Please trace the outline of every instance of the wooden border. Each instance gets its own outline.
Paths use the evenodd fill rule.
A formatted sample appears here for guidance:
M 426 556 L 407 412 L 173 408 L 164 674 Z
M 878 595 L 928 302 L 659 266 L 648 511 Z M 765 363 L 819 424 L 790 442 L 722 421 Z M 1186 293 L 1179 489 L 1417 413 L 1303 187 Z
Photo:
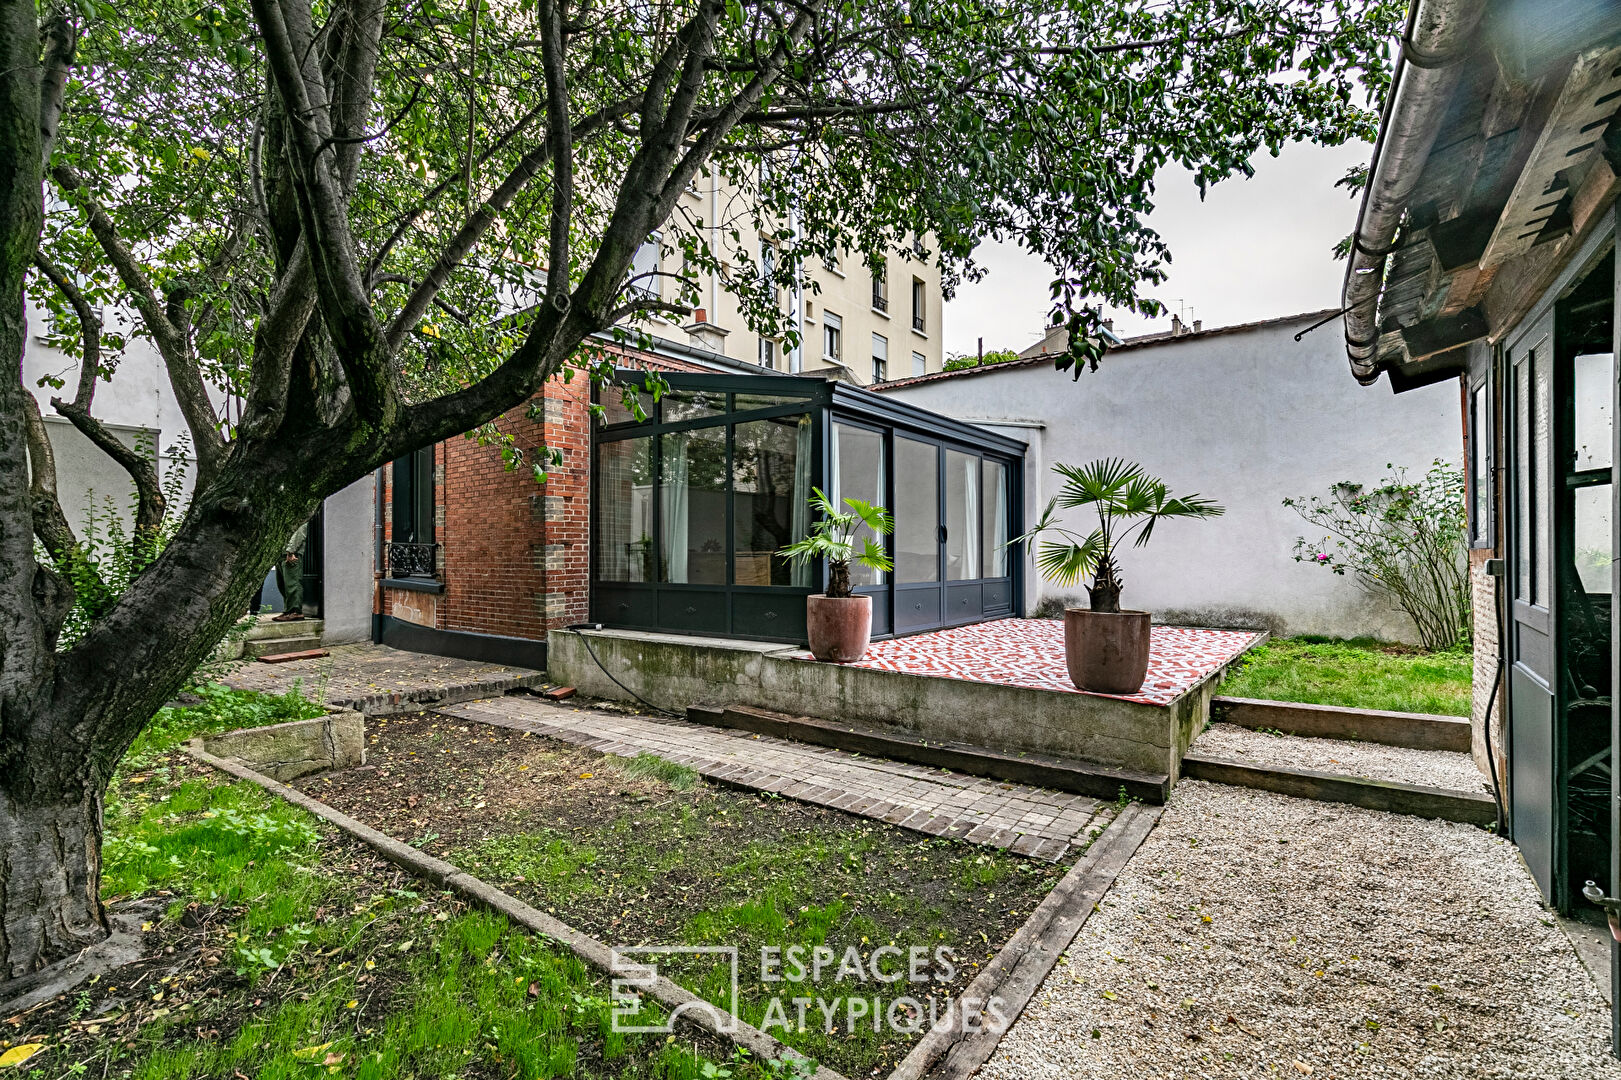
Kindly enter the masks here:
M 1408 713 L 1245 698 L 1215 697 L 1211 704 L 1211 719 L 1254 729 L 1268 728 L 1299 736 L 1349 740 L 1426 750 L 1471 751 L 1471 720 L 1466 717 Z
M 1497 822 L 1497 803 L 1488 795 L 1278 766 L 1259 767 L 1190 752 L 1183 760 L 1183 777 L 1251 788 L 1311 800 L 1349 804 L 1368 809 L 1491 827 Z
M 1036 909 L 1024 925 L 958 997 L 942 1022 L 932 1028 L 890 1075 L 887 1080 L 961 1080 L 974 1074 L 990 1057 L 1112 885 L 1118 875 L 1158 821 L 1163 808 L 1130 803 Z M 987 1014 L 986 1003 L 997 1001 L 1004 1024 L 979 1024 Z M 965 1014 L 973 1016 L 976 1023 L 963 1023 Z

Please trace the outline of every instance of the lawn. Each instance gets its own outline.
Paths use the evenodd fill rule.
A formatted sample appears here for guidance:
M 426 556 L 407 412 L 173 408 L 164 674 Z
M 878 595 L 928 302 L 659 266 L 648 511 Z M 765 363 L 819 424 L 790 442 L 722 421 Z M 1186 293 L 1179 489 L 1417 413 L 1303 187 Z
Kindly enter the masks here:
M 1311 637 L 1273 639 L 1247 653 L 1240 666 L 1223 681 L 1221 695 L 1430 714 L 1466 716 L 1471 712 L 1472 655 L 1462 650 L 1434 653 L 1368 639 L 1339 640 Z
M 891 1025 L 927 1028 L 931 1017 L 964 988 L 1054 886 L 1067 867 L 953 840 L 935 839 L 839 811 L 708 784 L 684 767 L 648 755 L 629 760 L 598 755 L 515 731 L 429 714 L 370 722 L 367 767 L 297 783 L 310 794 L 512 893 L 610 945 L 736 946 L 740 953 L 739 1014 L 807 1055 L 851 1077 L 886 1074 L 916 1040 Z M 710 1000 L 725 1001 L 730 972 L 712 959 L 659 958 L 660 970 Z M 808 967 L 823 957 L 822 979 L 775 983 L 761 969 L 762 956 L 782 957 L 780 973 L 792 975 L 795 948 Z M 890 976 L 906 968 L 913 949 L 926 958 L 917 981 L 884 982 L 871 974 L 875 956 Z M 794 1031 L 770 1024 L 775 998 Z M 799 1030 L 799 998 L 808 999 L 805 1030 Z M 1097 819 L 1101 831 L 1116 808 L 1111 804 Z
M 198 731 L 227 729 L 242 721 L 270 723 L 313 711 L 307 702 L 215 688 L 189 696 L 190 706 L 166 710 L 115 779 L 107 804 L 103 896 L 113 910 L 139 910 L 149 929 L 142 960 L 0 1023 L 0 1053 L 30 1054 L 14 1075 L 34 1079 L 98 1076 L 159 1080 L 202 1078 L 418 1077 L 515 1078 L 564 1076 L 665 1079 L 781 1076 L 734 1057 L 731 1046 L 678 1027 L 681 1037 L 624 1035 L 611 1031 L 608 979 L 572 955 L 425 885 L 303 812 L 246 783 L 235 782 L 165 748 Z

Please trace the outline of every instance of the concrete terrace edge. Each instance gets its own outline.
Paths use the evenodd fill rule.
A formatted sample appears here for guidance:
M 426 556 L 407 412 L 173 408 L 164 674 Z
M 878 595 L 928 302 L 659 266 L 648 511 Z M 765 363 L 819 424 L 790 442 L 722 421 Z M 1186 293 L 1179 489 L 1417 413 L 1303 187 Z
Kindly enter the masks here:
M 1164 809 L 1132 803 L 1123 810 L 957 999 L 943 1022 L 932 1028 L 890 1075 L 887 1080 L 960 1080 L 974 1075 L 991 1056 L 1114 883 L 1116 878 L 1156 825 Z M 961 1027 L 962 1009 L 999 998 L 1006 1025 L 999 1030 L 989 1027 L 968 1031 Z
M 388 691 L 331 699 L 330 704 L 359 711 L 368 717 L 384 716 L 424 711 L 441 706 L 500 696 L 514 690 L 540 687 L 548 682 L 545 672 L 535 672 L 525 675 L 464 683 L 455 683 L 440 687 L 424 687 L 402 691 Z
M 679 714 L 694 704 L 730 704 L 867 725 L 920 739 L 990 747 L 1002 753 L 1036 753 L 1178 779 L 1182 757 L 1205 723 L 1217 684 L 1242 651 L 1165 706 L 1106 696 L 1039 689 L 816 662 L 791 646 L 629 631 L 551 631 L 548 638 L 549 677 L 591 696 L 625 701 L 634 694 L 653 706 Z M 1256 633 L 1250 647 L 1264 640 L 1264 633 Z
M 866 755 L 948 769 L 955 772 L 1113 800 L 1123 788 L 1127 797 L 1163 805 L 1171 787 L 1167 774 L 1149 774 L 1034 754 L 1005 754 L 969 744 L 933 742 L 902 734 L 743 707 L 692 706 L 686 711 L 689 722 L 751 732 Z
M 1490 827 L 1497 823 L 1496 801 L 1488 795 L 1281 766 L 1259 767 L 1191 752 L 1184 760 L 1183 776 L 1189 778 L 1255 789 L 1310 800 L 1348 804 L 1367 809 Z
M 1470 718 L 1431 714 L 1421 714 L 1291 702 L 1218 696 L 1212 700 L 1212 719 L 1254 729 L 1267 728 L 1298 736 L 1350 740 L 1417 749 L 1470 752 L 1471 748 Z
M 351 817 L 322 802 L 238 763 L 209 754 L 195 738 L 184 747 L 187 754 L 201 763 L 258 786 L 316 816 L 410 872 L 461 895 L 468 900 L 501 915 L 534 934 L 554 940 L 593 967 L 611 975 L 638 975 L 638 983 L 674 1014 L 678 1009 L 682 1017 L 712 1034 L 763 1057 L 776 1060 L 803 1056 L 759 1029 L 733 1017 L 735 1031 L 724 1030 L 711 1005 L 662 975 L 647 976 L 646 969 L 614 962 L 615 949 L 448 863 L 426 854 Z M 842 1075 L 819 1064 L 812 1080 L 846 1080 Z

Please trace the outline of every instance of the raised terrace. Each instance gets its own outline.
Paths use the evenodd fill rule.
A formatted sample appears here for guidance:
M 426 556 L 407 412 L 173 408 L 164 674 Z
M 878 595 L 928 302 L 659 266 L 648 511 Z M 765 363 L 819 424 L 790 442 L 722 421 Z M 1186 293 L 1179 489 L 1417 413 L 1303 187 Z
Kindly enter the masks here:
M 805 651 L 779 644 L 621 630 L 552 631 L 548 654 L 549 676 L 596 697 L 642 702 L 678 713 L 696 705 L 737 706 L 834 721 L 925 743 L 951 743 L 1011 755 L 1034 755 L 1099 766 L 1162 790 L 1179 777 L 1181 758 L 1209 717 L 1210 701 L 1227 667 L 1265 635 L 1249 631 L 1154 627 L 1148 678 L 1139 694 L 1119 697 L 1077 691 L 1065 671 L 1061 622 L 1015 617 L 874 643 L 861 662 L 845 665 L 816 662 Z

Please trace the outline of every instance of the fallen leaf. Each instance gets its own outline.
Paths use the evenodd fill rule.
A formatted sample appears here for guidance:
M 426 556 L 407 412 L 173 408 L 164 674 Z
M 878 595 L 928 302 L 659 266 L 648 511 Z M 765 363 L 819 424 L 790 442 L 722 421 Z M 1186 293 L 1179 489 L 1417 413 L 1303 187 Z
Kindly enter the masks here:
M 588 772 L 579 774 L 579 778 L 586 779 L 593 778 L 594 774 Z
M 26 1043 L 15 1046 L 0 1055 L 0 1068 L 14 1068 L 20 1066 L 45 1048 L 45 1044 L 37 1043 Z
M 312 1061 L 324 1055 L 333 1043 L 329 1042 L 292 1051 L 292 1056 L 299 1059 Z

